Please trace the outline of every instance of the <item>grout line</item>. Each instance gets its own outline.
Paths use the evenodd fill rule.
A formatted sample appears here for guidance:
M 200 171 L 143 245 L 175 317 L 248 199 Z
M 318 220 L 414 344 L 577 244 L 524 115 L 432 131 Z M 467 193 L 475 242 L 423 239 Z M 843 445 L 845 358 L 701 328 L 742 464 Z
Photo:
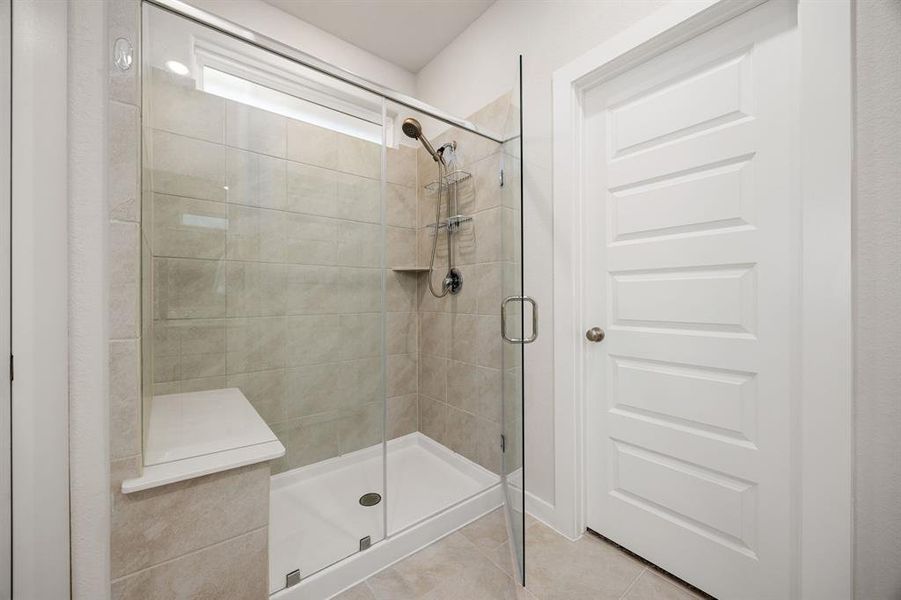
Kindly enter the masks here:
M 644 565 L 646 569 L 659 576 L 678 589 L 694 595 L 700 599 L 716 600 L 716 598 L 667 571 L 661 567 L 601 534 L 595 531 L 589 529 L 586 534 L 593 537 L 619 551 L 619 552 L 632 558 Z
M 619 600 L 624 600 L 635 586 L 640 578 L 648 571 L 648 567 L 644 566 L 642 569 L 631 583 L 626 589 L 620 597 Z
M 365 586 L 370 592 L 373 598 L 377 600 L 381 600 L 372 587 L 369 583 L 369 579 L 373 576 L 370 576 L 362 582 Z
M 159 132 L 173 136 L 190 140 L 197 141 L 257 156 L 283 161 L 287 167 L 289 163 L 310 167 L 342 175 L 347 175 L 376 182 L 381 182 L 381 174 L 377 177 L 372 177 L 354 172 L 317 164 L 299 161 L 288 157 L 287 144 L 287 127 L 286 131 L 286 150 L 284 156 L 277 155 L 246 148 L 228 143 L 228 132 L 227 123 L 223 126 L 223 141 L 214 140 L 147 124 L 142 124 L 142 129 L 149 130 L 151 135 L 146 136 L 152 138 L 154 132 Z M 407 189 L 416 189 L 415 186 L 410 186 L 394 181 L 387 180 L 387 168 L 385 182 L 391 185 L 395 185 Z M 284 117 L 289 124 L 296 121 L 288 117 Z M 374 146 L 381 147 L 380 143 L 368 142 Z M 226 157 L 226 172 L 227 170 L 227 155 Z M 122 105 L 127 103 L 118 102 Z M 140 105 L 135 107 L 141 109 Z
M 221 541 L 215 542 L 154 564 L 126 574 L 111 580 L 111 585 L 139 574 L 159 567 L 173 563 L 184 558 L 192 556 L 209 549 L 231 542 L 240 538 L 249 536 L 265 529 L 268 535 L 269 524 L 247 531 Z

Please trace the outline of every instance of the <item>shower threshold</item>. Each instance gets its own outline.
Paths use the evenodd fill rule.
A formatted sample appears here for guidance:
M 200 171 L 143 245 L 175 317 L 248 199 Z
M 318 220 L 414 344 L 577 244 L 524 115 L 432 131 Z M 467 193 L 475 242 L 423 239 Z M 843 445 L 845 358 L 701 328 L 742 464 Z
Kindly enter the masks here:
M 503 497 L 498 476 L 418 432 L 387 442 L 388 489 L 383 492 L 382 467 L 382 445 L 378 445 L 274 476 L 271 485 L 269 539 L 270 592 L 274 600 L 320 600 L 334 595 L 501 505 Z M 360 497 L 374 490 L 382 494 L 387 505 L 387 537 L 383 534 L 385 525 L 382 503 L 372 506 L 361 506 Z M 301 583 L 285 590 L 285 575 L 300 568 Z M 371 536 L 372 546 L 360 552 L 360 539 Z

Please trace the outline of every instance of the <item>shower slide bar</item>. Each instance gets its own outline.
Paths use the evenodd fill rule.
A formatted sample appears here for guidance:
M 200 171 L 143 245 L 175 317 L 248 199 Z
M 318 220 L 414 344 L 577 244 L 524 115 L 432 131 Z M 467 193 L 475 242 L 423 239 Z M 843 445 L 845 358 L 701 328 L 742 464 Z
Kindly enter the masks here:
M 180 0 L 142 0 L 146 2 L 246 42 L 261 49 L 271 52 L 282 57 L 403 106 L 422 113 L 450 125 L 502 144 L 509 140 L 494 132 L 489 131 L 470 122 L 456 117 L 412 97 L 383 86 L 308 54 L 222 18 L 190 5 Z

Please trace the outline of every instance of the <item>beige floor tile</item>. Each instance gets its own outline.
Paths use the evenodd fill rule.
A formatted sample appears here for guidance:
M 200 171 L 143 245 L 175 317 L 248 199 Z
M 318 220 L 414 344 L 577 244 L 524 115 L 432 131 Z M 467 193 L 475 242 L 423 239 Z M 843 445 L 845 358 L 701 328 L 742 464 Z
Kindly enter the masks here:
M 595 536 L 586 535 L 573 543 L 539 521 L 527 516 L 526 548 L 527 588 L 523 588 L 514 582 L 514 569 L 503 511 L 499 509 L 368 579 L 366 589 L 362 584 L 336 597 L 340 600 L 697 600 L 703 597 L 663 574 L 655 571 L 616 547 Z
M 505 517 L 503 508 L 500 508 L 462 528 L 459 532 L 473 543 L 483 549 L 494 549 L 507 540 L 507 530 Z
M 482 548 L 483 554 L 496 566 L 509 576 L 514 577 L 514 561 L 509 542 L 505 541 L 494 549 Z
M 535 523 L 526 531 L 526 586 L 540 600 L 612 600 L 619 599 L 629 588 L 644 568 L 641 563 L 601 540 L 587 535 L 574 542 L 566 539 L 541 523 Z
M 359 584 L 333 597 L 332 600 L 375 600 L 375 596 L 365 581 Z
M 656 572 L 652 569 L 646 569 L 623 598 L 623 600 L 695 600 L 701 597 L 667 577 Z
M 409 600 L 470 599 L 499 600 L 517 598 L 517 588 L 512 579 L 483 557 L 478 548 L 458 531 L 388 569 L 373 576 L 367 581 L 378 600 Z

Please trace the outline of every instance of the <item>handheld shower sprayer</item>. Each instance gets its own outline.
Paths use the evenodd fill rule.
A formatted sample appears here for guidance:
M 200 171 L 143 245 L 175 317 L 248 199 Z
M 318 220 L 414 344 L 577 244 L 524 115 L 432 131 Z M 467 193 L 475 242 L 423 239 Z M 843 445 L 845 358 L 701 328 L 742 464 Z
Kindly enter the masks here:
M 452 230 L 449 223 L 445 227 L 448 255 L 448 269 L 442 283 L 440 292 L 436 292 L 433 286 L 432 275 L 435 260 L 440 227 L 440 221 L 442 189 L 446 188 L 445 179 L 448 166 L 444 156 L 445 152 L 450 148 L 450 160 L 452 164 L 456 162 L 454 155 L 456 145 L 454 141 L 443 145 L 436 151 L 424 134 L 420 122 L 413 118 L 406 118 L 402 124 L 402 130 L 405 135 L 420 142 L 424 148 L 438 164 L 438 192 L 436 202 L 436 210 L 433 242 L 428 275 L 428 287 L 431 294 L 437 298 L 442 298 L 449 293 L 456 294 L 460 292 L 463 284 L 462 273 L 454 267 L 453 246 L 451 240 Z
M 437 163 L 445 164 L 442 154 L 436 151 L 429 141 L 424 135 L 422 131 L 422 127 L 418 120 L 412 118 L 408 118 L 403 121 L 402 130 L 404 134 L 413 139 L 417 139 Z

